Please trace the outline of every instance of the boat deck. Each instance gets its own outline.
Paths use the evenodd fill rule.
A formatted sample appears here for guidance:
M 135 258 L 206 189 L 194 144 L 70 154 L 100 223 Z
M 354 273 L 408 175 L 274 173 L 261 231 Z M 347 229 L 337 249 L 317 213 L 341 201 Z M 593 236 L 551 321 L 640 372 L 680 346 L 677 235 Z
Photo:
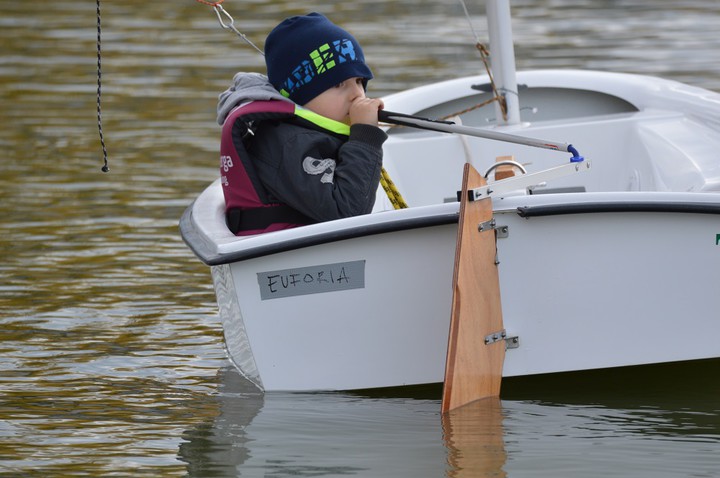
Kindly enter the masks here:
M 551 120 L 499 129 L 507 133 L 573 144 L 593 166 L 592 173 L 554 181 L 551 188 L 568 188 L 593 192 L 649 191 L 708 192 L 720 190 L 720 164 L 717 160 L 717 153 L 720 149 L 720 137 L 709 126 L 674 111 L 649 110 L 581 117 L 571 124 L 557 120 Z M 569 161 L 569 154 L 479 138 L 415 130 L 391 134 L 385 145 L 384 166 L 410 206 L 430 205 L 454 200 L 462 177 L 462 169 L 466 160 L 483 173 L 498 157 L 511 156 L 531 173 L 550 168 Z M 391 209 L 389 202 L 379 193 L 375 211 Z

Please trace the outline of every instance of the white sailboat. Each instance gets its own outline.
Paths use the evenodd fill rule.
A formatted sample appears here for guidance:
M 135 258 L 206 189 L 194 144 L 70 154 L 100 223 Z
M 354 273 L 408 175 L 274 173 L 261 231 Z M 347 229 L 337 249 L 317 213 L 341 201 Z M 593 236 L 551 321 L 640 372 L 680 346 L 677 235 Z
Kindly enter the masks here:
M 389 128 L 383 165 L 410 207 L 397 210 L 381 189 L 372 214 L 253 236 L 235 237 L 225 226 L 223 194 L 218 180 L 207 187 L 181 217 L 181 236 L 200 259 L 211 268 L 229 355 L 242 374 L 263 390 L 346 390 L 443 382 L 448 345 L 459 209 L 458 195 L 466 162 L 482 173 L 493 168 L 498 158 L 512 157 L 520 166 L 513 178 L 490 182 L 477 196 L 492 196 L 497 268 L 507 349 L 501 374 L 505 377 L 720 358 L 720 297 L 716 292 L 720 272 L 720 94 L 655 77 L 593 71 L 514 71 L 508 1 L 488 0 L 487 7 L 494 73 L 428 85 L 384 97 L 386 109 L 427 118 L 451 118 L 452 124 L 418 122 L 431 129 Z M 496 107 L 472 108 L 492 98 L 492 83 L 506 98 L 506 116 Z M 549 144 L 552 148 L 540 149 L 487 137 L 495 135 Z M 586 159 L 582 162 L 554 145 L 575 145 Z M 468 134 L 453 134 L 432 130 L 440 128 Z

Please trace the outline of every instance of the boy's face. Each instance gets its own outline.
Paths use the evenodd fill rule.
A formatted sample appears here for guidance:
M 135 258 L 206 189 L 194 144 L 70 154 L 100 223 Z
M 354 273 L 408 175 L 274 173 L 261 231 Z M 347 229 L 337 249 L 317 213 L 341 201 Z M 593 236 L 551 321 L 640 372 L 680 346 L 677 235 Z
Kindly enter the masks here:
M 365 92 L 362 78 L 350 78 L 327 90 L 314 98 L 303 106 L 308 109 L 316 113 L 339 122 L 349 124 L 349 112 L 351 103 L 358 98 L 365 98 Z

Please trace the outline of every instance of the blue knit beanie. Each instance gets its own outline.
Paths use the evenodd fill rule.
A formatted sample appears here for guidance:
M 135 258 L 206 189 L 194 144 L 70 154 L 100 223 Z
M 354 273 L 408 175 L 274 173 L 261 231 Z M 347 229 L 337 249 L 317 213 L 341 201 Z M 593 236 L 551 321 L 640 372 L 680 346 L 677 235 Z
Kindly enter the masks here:
M 334 24 L 321 14 L 316 12 L 306 15 L 287 18 L 269 33 L 264 48 L 268 76 L 270 83 L 282 94 L 298 104 L 303 105 L 330 88 L 350 78 L 358 77 L 364 79 L 364 87 L 374 75 L 365 63 L 363 52 L 359 44 L 351 34 Z

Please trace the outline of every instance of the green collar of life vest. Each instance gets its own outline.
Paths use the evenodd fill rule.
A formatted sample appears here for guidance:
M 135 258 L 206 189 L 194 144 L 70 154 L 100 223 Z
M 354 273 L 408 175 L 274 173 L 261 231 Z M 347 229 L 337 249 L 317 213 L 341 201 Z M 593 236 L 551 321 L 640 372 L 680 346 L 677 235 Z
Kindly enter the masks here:
M 320 127 L 333 133 L 342 135 L 349 136 L 350 132 L 350 126 L 344 123 L 330 119 L 314 112 L 296 105 L 295 108 L 295 115 L 308 121 Z

